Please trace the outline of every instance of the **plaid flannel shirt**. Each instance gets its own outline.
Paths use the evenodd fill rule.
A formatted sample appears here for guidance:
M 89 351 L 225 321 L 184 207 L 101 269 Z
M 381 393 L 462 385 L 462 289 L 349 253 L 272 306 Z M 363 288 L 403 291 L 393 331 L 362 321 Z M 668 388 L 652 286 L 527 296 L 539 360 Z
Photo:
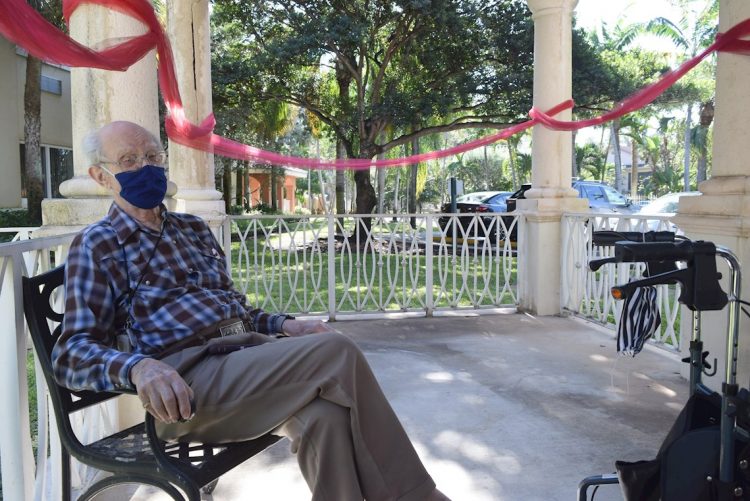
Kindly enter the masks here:
M 53 351 L 53 365 L 58 382 L 69 388 L 102 391 L 133 388 L 129 375 L 131 367 L 143 358 L 157 355 L 171 345 L 222 320 L 236 317 L 252 322 L 256 331 L 269 334 L 279 332 L 286 317 L 281 314 L 271 314 L 249 307 L 243 294 L 234 289 L 221 248 L 206 223 L 194 216 L 168 212 L 162 205 L 163 235 L 147 267 L 147 263 L 160 234 L 142 225 L 113 203 L 106 217 L 84 229 L 72 242 L 66 264 L 65 311 L 62 333 Z M 120 351 L 117 346 L 117 338 L 126 335 L 132 351 Z M 135 290 L 132 301 L 128 301 L 128 290 Z

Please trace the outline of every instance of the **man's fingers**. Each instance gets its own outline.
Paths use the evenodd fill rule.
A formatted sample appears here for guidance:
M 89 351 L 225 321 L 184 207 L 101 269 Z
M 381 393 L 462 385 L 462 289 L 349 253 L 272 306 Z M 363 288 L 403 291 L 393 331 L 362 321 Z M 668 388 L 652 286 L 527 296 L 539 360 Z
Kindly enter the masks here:
M 149 401 L 149 405 L 147 409 L 154 417 L 160 421 L 165 422 L 170 422 L 168 414 L 166 410 L 163 402 L 161 398 L 157 397 Z
M 191 388 L 185 384 L 177 384 L 173 383 L 172 388 L 176 396 L 177 408 L 178 413 L 175 419 L 178 420 L 188 420 L 192 418 L 194 409 L 192 409 L 193 396 L 193 392 Z
M 193 396 L 192 390 L 178 373 L 172 367 L 158 361 L 149 361 L 148 363 L 144 363 L 134 375 L 133 380 L 136 385 L 138 392 L 145 409 L 161 421 L 168 423 L 173 423 L 181 419 L 189 419 L 191 415 L 190 402 Z

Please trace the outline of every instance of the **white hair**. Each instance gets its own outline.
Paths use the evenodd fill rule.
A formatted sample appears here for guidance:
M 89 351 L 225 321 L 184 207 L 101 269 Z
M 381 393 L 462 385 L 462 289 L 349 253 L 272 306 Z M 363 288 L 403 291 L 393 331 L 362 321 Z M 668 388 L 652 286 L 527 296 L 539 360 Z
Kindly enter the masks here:
M 85 135 L 82 141 L 82 151 L 89 165 L 97 165 L 101 159 L 101 150 L 102 144 L 100 134 L 100 128 L 89 132 Z

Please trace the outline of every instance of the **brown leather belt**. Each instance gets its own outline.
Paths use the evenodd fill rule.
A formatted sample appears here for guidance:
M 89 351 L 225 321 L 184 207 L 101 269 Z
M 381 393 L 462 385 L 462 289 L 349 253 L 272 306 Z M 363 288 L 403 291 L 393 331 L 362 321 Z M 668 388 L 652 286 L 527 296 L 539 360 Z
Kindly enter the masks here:
M 204 329 L 193 335 L 176 342 L 165 349 L 158 357 L 161 359 L 188 348 L 206 345 L 210 339 L 227 336 L 252 332 L 254 329 L 251 322 L 237 318 L 233 318 L 224 320 Z

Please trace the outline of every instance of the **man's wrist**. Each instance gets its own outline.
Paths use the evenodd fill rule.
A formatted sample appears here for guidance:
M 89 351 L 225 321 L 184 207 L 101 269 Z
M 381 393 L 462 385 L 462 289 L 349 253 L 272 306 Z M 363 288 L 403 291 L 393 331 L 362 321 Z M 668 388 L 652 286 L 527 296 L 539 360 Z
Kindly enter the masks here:
M 275 329 L 276 333 L 283 333 L 283 325 L 286 320 L 294 320 L 296 317 L 292 315 L 286 314 L 279 314 L 275 322 Z

